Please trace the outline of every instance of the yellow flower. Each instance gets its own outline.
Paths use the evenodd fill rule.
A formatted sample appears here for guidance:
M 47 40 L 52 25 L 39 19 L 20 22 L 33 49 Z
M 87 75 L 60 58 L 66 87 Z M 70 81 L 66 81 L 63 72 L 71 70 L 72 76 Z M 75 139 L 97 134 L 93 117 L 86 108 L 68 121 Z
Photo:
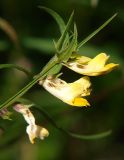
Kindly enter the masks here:
M 35 124 L 35 119 L 33 115 L 29 109 L 30 108 L 28 108 L 24 105 L 20 104 L 16 104 L 14 107 L 15 110 L 23 115 L 24 118 L 29 125 L 27 126 L 26 131 L 29 137 L 30 142 L 33 144 L 34 144 L 34 139 L 37 138 L 43 139 L 49 135 L 49 134 L 48 130 L 42 127 Z
M 109 56 L 108 56 L 104 53 L 100 53 L 100 54 L 95 57 L 96 58 L 91 59 L 87 57 L 83 56 L 78 56 L 73 59 L 69 61 L 65 64 L 64 65 L 74 71 L 80 74 L 86 75 L 89 76 L 96 76 L 100 75 L 105 74 L 111 71 L 118 66 L 118 64 L 110 63 L 106 65 L 106 63 L 109 58 Z
M 28 133 L 29 137 L 31 143 L 34 144 L 34 140 L 36 137 L 42 139 L 43 140 L 46 136 L 47 138 L 49 134 L 48 130 L 40 126 L 36 125 L 28 125 L 26 131 Z
M 88 96 L 90 94 L 91 90 L 89 89 L 91 85 L 89 78 L 87 76 L 83 77 L 76 81 L 72 83 L 67 83 L 59 78 L 55 78 L 54 76 L 49 76 L 45 79 L 38 82 L 40 83 L 38 84 L 43 85 L 44 88 L 53 95 L 55 96 L 64 102 L 70 105 L 75 106 L 81 107 L 84 106 L 90 106 L 89 102 L 85 99 L 81 97 L 83 96 Z

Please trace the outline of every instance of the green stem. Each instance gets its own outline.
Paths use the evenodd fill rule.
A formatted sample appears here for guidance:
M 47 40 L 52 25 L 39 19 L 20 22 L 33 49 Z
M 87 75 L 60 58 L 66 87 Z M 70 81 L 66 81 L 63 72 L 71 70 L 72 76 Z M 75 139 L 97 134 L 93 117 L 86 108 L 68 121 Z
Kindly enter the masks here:
M 16 100 L 25 94 L 32 86 L 36 84 L 39 80 L 40 79 L 44 78 L 45 75 L 46 77 L 47 72 L 48 72 L 58 63 L 58 59 L 55 55 L 46 65 L 40 73 L 30 82 L 28 83 L 30 84 L 28 84 L 13 96 L 11 97 L 1 105 L 0 104 L 0 109 L 6 108 L 11 105 L 15 102 L 16 102 Z

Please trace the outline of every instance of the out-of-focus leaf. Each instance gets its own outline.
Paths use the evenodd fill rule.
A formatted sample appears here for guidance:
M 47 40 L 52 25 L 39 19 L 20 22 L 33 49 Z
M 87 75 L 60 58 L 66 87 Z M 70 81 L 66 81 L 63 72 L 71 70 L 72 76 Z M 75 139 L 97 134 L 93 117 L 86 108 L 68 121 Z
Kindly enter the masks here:
M 4 50 L 8 49 L 9 45 L 8 43 L 4 41 L 0 41 L 0 51 L 4 51 Z
M 8 145 L 9 144 L 17 142 L 15 141 L 17 140 L 22 136 L 23 132 L 22 132 L 24 129 L 24 123 L 22 126 L 22 123 L 21 119 L 16 119 L 16 123 L 13 123 L 12 125 L 12 121 L 9 121 L 11 125 L 5 129 L 4 129 L 1 139 L 0 143 L 0 147 L 3 148 L 3 147 Z M 21 127 L 18 126 L 20 126 L 21 124 Z
M 38 50 L 44 52 L 48 54 L 50 54 L 56 51 L 55 50 L 52 40 L 53 39 L 47 39 L 37 38 L 27 37 L 29 38 L 24 38 L 22 42 L 24 46 L 25 47 L 29 49 L 33 49 Z
M 112 131 L 110 130 L 97 134 L 89 135 L 81 135 L 69 132 L 68 133 L 69 135 L 75 138 L 81 139 L 84 140 L 94 140 L 104 138 L 110 135 L 111 135 Z
M 89 6 L 87 7 L 91 6 L 95 8 L 98 4 L 99 0 L 82 0 L 84 1 L 80 0 L 73 0 L 73 2 L 79 4 L 83 6 Z
M 10 39 L 14 44 L 17 49 L 19 48 L 19 43 L 17 34 L 15 30 L 11 24 L 6 20 L 0 17 L 0 28 L 8 35 Z
M 90 6 L 91 4 L 91 0 L 82 0 L 84 1 L 80 0 L 73 0 L 73 2 L 84 6 Z
M 31 73 L 24 68 L 16 65 L 14 64 L 0 64 L 0 69 L 10 68 L 14 68 L 23 72 L 30 77 L 31 75 L 32 77 Z
M 102 25 L 96 30 L 87 37 L 81 42 L 79 43 L 78 48 L 78 49 L 82 46 L 92 38 L 106 26 L 117 16 L 117 13 L 115 14 L 110 18 Z
M 8 111 L 8 109 L 4 108 L 4 109 L 0 111 L 0 117 L 2 117 L 4 119 L 11 120 L 10 115 L 11 117 L 12 112 Z
M 91 6 L 95 8 L 95 6 L 96 8 L 99 2 L 99 0 L 91 0 Z

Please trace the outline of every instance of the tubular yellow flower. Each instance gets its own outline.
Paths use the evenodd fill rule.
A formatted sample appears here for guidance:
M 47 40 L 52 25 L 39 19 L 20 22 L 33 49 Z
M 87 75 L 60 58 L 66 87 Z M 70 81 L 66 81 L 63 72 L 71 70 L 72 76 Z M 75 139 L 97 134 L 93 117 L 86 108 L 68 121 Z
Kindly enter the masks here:
M 87 57 L 81 56 L 75 57 L 75 59 L 67 62 L 68 63 L 64 64 L 65 66 L 78 73 L 81 74 L 89 76 L 96 76 L 105 74 L 111 71 L 118 66 L 118 64 L 110 63 L 106 65 L 105 65 L 108 59 L 109 59 L 109 55 L 108 57 L 105 53 L 100 53 L 100 54 L 95 57 L 96 58 L 91 59 Z
M 43 85 L 44 88 L 53 95 L 55 96 L 64 102 L 70 105 L 75 106 L 81 107 L 84 106 L 90 106 L 89 102 L 85 99 L 81 97 L 83 96 L 88 96 L 90 94 L 91 90 L 89 89 L 91 85 L 89 78 L 89 77 L 86 76 L 81 78 L 78 80 L 72 83 L 67 83 L 59 78 L 55 78 L 54 76 L 49 76 L 45 79 L 38 82 L 40 83 L 38 84 Z
M 20 104 L 18 104 L 14 106 L 14 108 L 17 112 L 21 113 L 26 121 L 29 125 L 27 126 L 26 131 L 29 137 L 30 142 L 33 144 L 34 144 L 34 139 L 37 138 L 43 139 L 49 135 L 49 134 L 48 130 L 42 127 L 35 124 L 35 119 L 33 115 L 29 109 L 24 105 Z

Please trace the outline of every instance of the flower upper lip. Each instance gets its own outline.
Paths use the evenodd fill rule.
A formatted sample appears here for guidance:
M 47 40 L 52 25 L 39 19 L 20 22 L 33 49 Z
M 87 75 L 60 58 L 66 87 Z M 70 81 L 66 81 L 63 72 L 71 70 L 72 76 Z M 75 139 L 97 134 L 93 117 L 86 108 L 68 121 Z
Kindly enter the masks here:
M 118 64 L 110 63 L 106 65 L 106 63 L 109 58 L 110 57 L 105 54 L 105 53 L 101 53 L 99 54 L 95 57 L 92 59 L 89 58 L 84 56 L 79 56 L 79 55 L 73 59 L 72 59 L 66 63 L 64 63 L 65 66 L 78 73 L 81 74 L 89 76 L 96 76 L 105 74 L 111 71 L 118 66 Z

